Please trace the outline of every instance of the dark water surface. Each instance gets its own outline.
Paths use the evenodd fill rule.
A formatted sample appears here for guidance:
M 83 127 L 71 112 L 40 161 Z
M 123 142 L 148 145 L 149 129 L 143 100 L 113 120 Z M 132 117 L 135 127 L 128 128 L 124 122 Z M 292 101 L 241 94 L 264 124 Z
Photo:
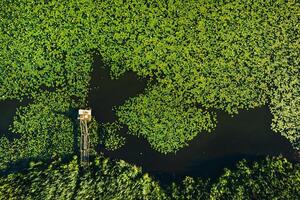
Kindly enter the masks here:
M 230 168 L 234 166 L 238 160 L 245 158 L 249 160 L 257 160 L 262 158 L 266 155 L 282 155 L 288 158 L 293 158 L 293 149 L 289 142 L 284 138 L 270 129 L 272 116 L 267 106 L 262 107 L 246 111 L 242 111 L 237 115 L 232 117 L 223 112 L 219 112 L 217 117 L 218 121 L 217 128 L 212 133 L 202 132 L 195 139 L 190 142 L 188 147 L 182 149 L 175 154 L 170 154 L 164 155 L 153 150 L 145 139 L 126 134 L 126 129 L 122 134 L 126 136 L 127 140 L 125 145 L 117 151 L 111 152 L 103 150 L 106 155 L 113 158 L 122 159 L 130 163 L 142 166 L 144 170 L 162 177 L 178 177 L 187 175 L 191 176 L 212 177 L 218 177 L 223 171 L 224 167 Z M 94 70 L 91 82 L 91 90 L 89 98 L 89 105 L 93 110 L 93 114 L 99 122 L 112 122 L 115 118 L 112 108 L 115 105 L 121 105 L 126 100 L 143 92 L 147 84 L 147 80 L 140 80 L 132 73 L 128 73 L 117 80 L 111 80 L 109 77 L 109 72 L 103 68 L 100 60 L 98 57 L 94 64 Z
M 246 111 L 241 111 L 238 115 L 231 117 L 223 112 L 218 112 L 217 118 L 218 120 L 217 128 L 212 133 L 202 132 L 190 142 L 188 147 L 182 149 L 175 154 L 162 154 L 152 149 L 146 139 L 126 134 L 126 129 L 121 133 L 127 138 L 126 143 L 123 147 L 116 151 L 112 152 L 101 150 L 108 156 L 112 158 L 122 159 L 130 163 L 143 167 L 143 170 L 151 173 L 159 177 L 162 182 L 177 179 L 187 175 L 205 177 L 215 178 L 222 174 L 224 167 L 231 168 L 235 166 L 236 162 L 244 158 L 251 161 L 260 159 L 267 155 L 282 155 L 292 160 L 294 152 L 290 143 L 283 137 L 271 131 L 270 127 L 272 116 L 267 106 L 262 107 Z M 134 73 L 127 73 L 116 80 L 111 80 L 109 76 L 109 71 L 104 68 L 100 58 L 96 57 L 94 65 L 94 70 L 92 76 L 90 94 L 88 98 L 89 105 L 93 111 L 93 116 L 100 122 L 113 122 L 115 118 L 113 107 L 121 105 L 128 99 L 142 93 L 147 85 L 147 80 L 138 78 Z M 5 135 L 8 131 L 9 125 L 11 124 L 17 108 L 20 106 L 28 104 L 28 102 L 19 103 L 15 101 L 0 102 L 0 136 Z
M 10 134 L 9 127 L 12 123 L 13 122 L 13 118 L 15 115 L 18 107 L 23 106 L 27 106 L 25 105 L 29 104 L 29 100 L 25 100 L 21 102 L 19 102 L 16 100 L 11 100 L 7 101 L 0 101 L 0 137 L 3 136 L 5 136 L 11 139 L 13 136 L 14 135 Z
M 147 80 L 139 79 L 133 72 L 127 73 L 121 77 L 116 80 L 112 80 L 109 75 L 109 70 L 104 68 L 103 64 L 99 56 L 95 57 L 91 82 L 90 85 L 90 94 L 88 98 L 88 103 L 91 107 L 93 111 L 93 115 L 98 121 L 103 122 L 111 122 L 115 121 L 115 117 L 113 113 L 113 107 L 116 106 L 121 105 L 128 99 L 144 91 L 147 84 Z

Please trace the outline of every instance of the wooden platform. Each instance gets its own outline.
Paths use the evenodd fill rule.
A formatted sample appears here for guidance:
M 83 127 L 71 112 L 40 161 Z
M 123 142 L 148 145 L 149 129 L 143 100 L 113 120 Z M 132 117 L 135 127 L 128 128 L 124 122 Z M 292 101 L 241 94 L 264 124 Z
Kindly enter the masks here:
M 92 117 L 91 113 L 91 109 L 86 110 L 82 109 L 79 109 L 78 115 L 79 113 L 79 117 L 78 119 L 85 121 L 91 121 Z
M 81 132 L 80 145 L 81 163 L 81 164 L 83 167 L 87 167 L 89 164 L 89 159 L 90 145 L 90 141 L 88 127 L 88 122 L 90 122 L 92 118 L 91 111 L 91 109 L 85 109 L 87 110 L 81 109 L 79 109 L 78 114 L 79 114 L 78 118 L 80 121 L 80 128 Z

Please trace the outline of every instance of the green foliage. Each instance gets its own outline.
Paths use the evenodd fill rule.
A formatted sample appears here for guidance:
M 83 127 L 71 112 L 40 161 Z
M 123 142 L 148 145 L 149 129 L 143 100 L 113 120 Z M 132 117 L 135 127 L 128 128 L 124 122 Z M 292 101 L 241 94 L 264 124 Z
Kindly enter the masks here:
M 187 1 L 173 0 L 164 1 L 152 0 L 112 0 L 93 0 L 47 1 L 18 0 L 14 1 L 1 1 L 0 6 L 0 56 L 0 100 L 13 99 L 21 99 L 25 96 L 34 97 L 45 89 L 60 90 L 69 97 L 78 97 L 78 104 L 84 104 L 88 90 L 91 68 L 91 54 L 95 49 L 100 52 L 106 65 L 111 65 L 111 76 L 118 77 L 126 71 L 136 72 L 140 76 L 156 79 L 156 85 L 149 89 L 147 93 L 131 100 L 119 108 L 119 120 L 129 126 L 133 134 L 142 135 L 147 138 L 153 147 L 162 152 L 173 152 L 183 147 L 196 135 L 195 128 L 211 129 L 216 125 L 213 121 L 203 126 L 203 120 L 215 115 L 206 111 L 211 108 L 223 110 L 231 114 L 238 113 L 238 109 L 249 109 L 269 104 L 274 116 L 272 128 L 287 138 L 294 144 L 295 148 L 299 148 L 299 60 L 300 56 L 299 43 L 299 19 L 300 5 L 298 1 L 267 0 L 250 1 L 240 0 L 233 1 L 191 0 Z M 167 97 L 160 97 L 155 105 L 146 102 L 154 103 L 157 91 L 162 91 Z M 170 137 L 174 139 L 165 144 L 157 140 Z M 153 112 L 157 107 L 163 113 L 159 115 Z M 199 122 L 194 119 L 191 115 L 199 116 Z M 140 111 L 133 107 L 140 103 Z M 181 131 L 171 127 L 180 126 Z M 183 134 L 183 125 L 185 127 L 187 134 Z M 183 116 L 192 118 L 183 121 Z M 156 127 L 150 124 L 159 121 Z M 140 118 L 136 117 L 140 114 L 146 114 Z M 139 127 L 138 123 L 146 127 Z M 169 118 L 174 114 L 174 119 Z
M 71 199 L 76 186 L 76 182 L 79 172 L 76 157 L 71 162 L 67 163 L 62 163 L 58 161 L 54 161 L 45 169 L 41 171 L 40 166 L 35 166 L 29 169 L 29 170 L 25 175 L 21 173 L 10 174 L 6 177 L 0 177 L 0 199 L 53 199 Z
M 1 137 L 0 140 L 0 169 L 2 169 L 6 167 L 6 164 L 10 162 L 11 160 L 11 158 L 13 154 L 13 150 L 10 145 L 10 141 L 5 137 Z
M 62 163 L 58 161 L 54 161 L 45 169 L 41 171 L 40 166 L 33 166 L 26 174 L 16 173 L 0 177 L 0 199 L 64 199 L 101 199 L 105 200 L 116 199 L 166 199 L 165 194 L 156 181 L 151 178 L 147 174 L 143 174 L 140 168 L 128 164 L 123 161 L 112 161 L 101 156 L 99 156 L 92 162 L 92 167 L 87 169 L 83 174 L 80 173 L 77 163 L 78 162 L 76 156 L 70 163 Z M 75 187 L 77 183 L 79 187 Z
M 127 199 L 165 199 L 165 195 L 157 182 L 153 181 L 151 177 L 147 174 L 142 174 L 141 169 L 135 166 L 131 166 L 123 161 L 113 162 L 107 159 L 100 158 L 100 159 L 95 161 L 98 165 L 96 164 L 95 174 L 93 176 L 91 172 L 86 173 L 80 180 L 80 187 L 76 196 L 76 199 L 92 199 L 96 197 L 100 199 L 108 200 L 113 199 L 120 199 L 118 200 Z
M 284 124 L 280 130 L 281 134 L 288 138 L 297 147 L 299 142 L 295 142 L 299 135 L 298 124 L 293 123 L 299 121 L 297 111 L 285 118 L 279 117 L 283 111 L 281 104 L 285 97 L 271 91 L 273 87 L 282 87 L 276 83 L 275 79 L 282 79 L 288 73 L 293 80 L 299 75 L 299 59 L 300 55 L 299 46 L 299 3 L 294 1 L 285 2 L 281 1 L 263 0 L 254 2 L 250 1 L 181 1 L 177 0 L 163 1 L 142 1 L 132 0 L 124 2 L 115 0 L 109 3 L 105 1 L 101 3 L 97 11 L 104 19 L 98 22 L 98 27 L 102 26 L 102 34 L 100 49 L 106 63 L 111 65 L 111 72 L 116 78 L 126 71 L 132 70 L 141 76 L 155 78 L 159 87 L 163 87 L 171 95 L 170 104 L 175 106 L 179 100 L 185 109 L 195 110 L 193 105 L 200 104 L 202 108 L 210 108 L 221 109 L 231 114 L 238 113 L 238 109 L 246 109 L 258 107 L 266 104 L 270 98 L 271 102 L 276 124 Z M 143 135 L 153 144 L 152 134 L 161 135 L 161 131 L 156 133 L 153 125 L 142 128 L 136 128 L 139 122 L 143 126 L 148 125 L 152 122 L 171 120 L 167 117 L 175 113 L 167 109 L 170 105 L 159 99 L 157 104 L 162 104 L 159 110 L 165 110 L 166 115 L 153 114 L 147 109 L 154 110 L 155 105 L 141 102 L 154 100 L 150 92 L 142 97 L 136 98 L 120 108 L 119 115 L 120 121 L 131 127 L 133 133 Z M 285 102 L 286 110 L 297 110 L 298 100 L 294 103 Z M 299 87 L 290 90 L 290 94 L 298 97 Z M 159 151 L 169 151 L 178 149 L 172 146 L 168 150 L 164 147 Z M 162 129 L 168 130 L 167 124 L 159 123 Z M 278 70 L 278 66 L 288 66 L 285 71 Z M 134 107 L 138 104 L 130 102 L 139 102 L 139 110 Z M 192 130 L 187 122 L 188 133 Z M 182 146 L 175 143 L 165 145 Z M 147 114 L 141 117 L 142 112 Z M 286 123 L 287 119 L 290 123 Z
M 119 135 L 119 131 L 121 130 L 122 126 L 116 122 L 100 124 L 93 118 L 91 122 L 90 121 L 88 125 L 89 129 L 91 150 L 91 154 L 96 154 L 98 146 L 103 145 L 105 149 L 112 151 L 116 150 L 123 146 L 125 143 L 125 137 Z M 78 143 L 79 145 L 79 141 L 78 139 Z
M 285 24 L 290 26 L 281 26 L 284 30 L 297 25 L 297 18 L 293 15 L 297 14 L 297 5 L 268 1 L 259 1 L 254 3 L 245 1 L 218 2 L 212 1 L 188 1 L 184 2 L 175 0 L 163 2 L 157 1 L 142 1 L 132 0 L 128 2 L 114 1 L 109 4 L 103 3 L 99 9 L 103 18 L 109 19 L 103 28 L 105 42 L 100 48 L 104 58 L 109 61 L 112 66 L 112 73 L 116 76 L 125 71 L 132 70 L 143 76 L 155 77 L 159 82 L 168 83 L 169 87 L 184 96 L 187 102 L 200 103 L 205 107 L 211 107 L 223 109 L 231 113 L 237 112 L 237 109 L 257 107 L 266 103 L 266 91 L 270 82 L 268 77 L 271 66 L 272 47 L 275 41 L 280 39 L 281 35 L 275 27 Z M 278 48 L 289 48 L 289 46 L 285 47 L 280 44 Z M 286 32 L 287 36 L 294 33 Z M 275 13 L 281 13 L 280 18 Z
M 34 102 L 25 107 L 21 107 L 18 109 L 11 128 L 12 132 L 20 136 L 21 137 L 10 142 L 6 139 L 1 139 L 0 153 L 3 158 L 0 162 L 2 164 L 8 161 L 12 162 L 20 159 L 24 159 L 32 157 L 41 157 L 45 158 L 50 157 L 55 154 L 60 155 L 69 154 L 73 153 L 74 138 L 73 127 L 73 123 L 68 115 L 73 104 L 70 102 L 59 93 L 44 92 L 34 99 Z
M 86 16 L 93 8 L 93 2 L 88 0 L 62 2 L 50 1 L 46 2 L 43 0 L 34 1 L 30 0 L 18 0 L 13 2 L 7 1 L 1 1 L 0 6 L 0 16 L 1 20 L 0 31 L 0 41 L 1 47 L 0 70 L 1 73 L 0 84 L 1 99 L 22 98 L 22 96 L 36 94 L 45 87 L 50 88 L 63 88 L 65 92 L 81 98 L 87 93 L 87 89 L 91 67 L 91 57 L 87 53 L 94 48 L 96 43 L 91 38 L 92 26 L 96 18 L 90 18 Z
M 200 179 L 189 177 L 185 177 L 185 179 L 183 180 L 181 185 L 177 185 L 173 182 L 171 185 L 168 189 L 170 193 L 171 199 L 178 200 L 183 200 L 181 199 L 190 200 L 205 200 L 209 199 L 209 195 L 210 188 L 209 181 L 205 181 Z
M 143 1 L 132 0 L 124 2 L 122 1 L 104 2 L 97 8 L 103 17 L 103 42 L 100 49 L 105 61 L 111 64 L 112 74 L 117 77 L 126 71 L 132 70 L 141 76 L 155 78 L 159 86 L 164 88 L 174 95 L 172 97 L 173 105 L 180 100 L 187 107 L 199 104 L 204 108 L 212 108 L 221 109 L 231 114 L 237 113 L 239 109 L 247 109 L 265 105 L 269 98 L 275 104 L 273 113 L 277 116 L 284 110 L 280 108 L 280 103 L 285 97 L 272 92 L 272 88 L 277 86 L 275 79 L 284 77 L 287 72 L 294 80 L 299 74 L 299 17 L 300 7 L 299 2 L 293 1 L 288 2 L 267 0 L 254 1 L 181 1 L 177 0 L 163 1 Z M 293 122 L 299 121 L 297 112 L 293 111 L 293 115 L 289 115 L 292 125 L 285 123 L 283 118 L 277 117 L 280 123 L 285 124 L 281 131 L 292 142 L 298 139 L 299 131 L 294 128 L 299 126 Z M 138 122 L 136 116 L 130 115 L 124 109 L 135 110 L 136 103 L 121 106 L 120 119 L 131 127 Z M 141 117 L 139 124 L 146 124 L 141 120 L 150 121 L 170 120 L 168 117 L 155 115 L 148 112 L 146 116 Z M 294 103 L 285 103 L 287 110 L 296 110 L 298 106 L 298 101 Z M 149 110 L 149 104 L 141 103 L 140 110 Z M 294 96 L 298 96 L 299 86 L 289 92 Z M 278 70 L 278 66 L 290 66 L 284 71 Z M 153 127 L 142 134 L 153 134 Z M 152 99 L 151 94 L 143 99 Z M 150 137 L 146 138 L 151 142 Z M 288 130 L 293 129 L 292 133 Z
M 88 123 L 88 127 L 90 138 L 90 154 L 96 154 L 98 145 L 99 145 L 101 136 L 100 134 L 101 134 L 99 129 L 99 125 L 95 118 L 92 118 L 92 121 Z M 78 145 L 80 145 L 80 137 L 78 137 Z M 80 130 L 78 130 L 78 131 L 80 135 Z
M 288 68 L 283 68 L 281 73 L 282 75 L 275 78 L 274 82 L 276 86 L 272 92 L 272 96 L 270 108 L 272 113 L 274 117 L 272 121 L 272 129 L 275 131 L 280 133 L 290 141 L 297 150 L 300 150 L 300 81 L 299 76 L 294 76 L 290 74 Z M 294 72 L 300 74 L 300 67 L 298 71 Z
M 111 122 L 113 123 L 108 123 L 102 124 L 102 130 L 103 130 L 101 134 L 103 134 L 103 139 L 101 142 L 107 150 L 113 151 L 118 149 L 124 145 L 125 143 L 125 137 L 122 136 L 118 134 L 122 127 L 119 123 L 115 122 Z
M 300 195 L 300 165 L 298 164 L 293 165 L 284 158 L 280 157 L 276 158 L 269 158 L 259 163 L 255 163 L 251 166 L 247 165 L 245 160 L 239 163 L 235 171 L 225 170 L 225 172 L 213 186 L 211 190 L 210 198 L 213 199 L 279 199 L 297 199 Z
M 67 162 L 56 159 L 49 164 L 37 163 L 32 163 L 30 168 L 26 171 L 22 173 L 16 173 L 0 176 L 0 200 L 15 199 L 101 199 L 105 200 L 116 199 L 122 200 L 125 199 L 158 199 L 163 200 L 184 199 L 188 200 L 227 199 L 298 199 L 300 192 L 300 165 L 291 163 L 281 157 L 266 158 L 265 160 L 249 165 L 244 161 L 240 162 L 235 170 L 225 170 L 225 172 L 219 179 L 214 182 L 202 180 L 198 178 L 187 177 L 179 184 L 172 183 L 166 190 L 162 189 L 158 182 L 152 179 L 147 173 L 143 173 L 141 168 L 129 164 L 121 160 L 117 161 L 113 161 L 98 154 L 92 161 L 90 167 L 81 172 L 78 166 L 78 161 L 75 156 L 72 161 Z
M 164 153 L 174 152 L 183 147 L 188 145 L 188 141 L 192 140 L 197 134 L 203 130 L 210 131 L 215 127 L 216 119 L 215 115 L 194 107 L 186 106 L 181 99 L 176 98 L 175 94 L 168 93 L 168 90 L 160 87 L 155 87 L 145 93 L 147 94 L 139 95 L 138 97 L 132 98 L 117 110 L 117 116 L 119 117 L 119 121 L 128 125 L 130 133 L 147 138 L 152 147 L 157 150 Z

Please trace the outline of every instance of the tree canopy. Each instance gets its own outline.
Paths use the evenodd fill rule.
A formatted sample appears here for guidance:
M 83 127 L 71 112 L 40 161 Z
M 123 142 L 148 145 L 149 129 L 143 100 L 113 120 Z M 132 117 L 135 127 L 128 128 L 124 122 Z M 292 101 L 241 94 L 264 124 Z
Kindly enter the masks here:
M 82 171 L 78 166 L 78 161 L 76 157 L 69 161 L 53 160 L 47 163 L 38 162 L 38 163 L 31 162 L 30 167 L 24 171 L 0 176 L 0 199 L 68 199 L 101 199 L 105 200 L 116 199 L 159 199 L 164 200 L 179 199 L 195 200 L 220 199 L 297 199 L 300 194 L 300 168 L 299 164 L 293 164 L 281 157 L 267 158 L 261 161 L 250 164 L 244 160 L 237 165 L 236 169 L 230 170 L 225 170 L 224 174 L 218 179 L 214 181 L 197 178 L 187 177 L 182 180 L 182 182 L 172 183 L 167 187 L 162 187 L 159 182 L 146 173 L 142 172 L 141 168 L 127 163 L 121 160 L 111 160 L 101 155 L 97 155 L 92 161 L 90 167 Z

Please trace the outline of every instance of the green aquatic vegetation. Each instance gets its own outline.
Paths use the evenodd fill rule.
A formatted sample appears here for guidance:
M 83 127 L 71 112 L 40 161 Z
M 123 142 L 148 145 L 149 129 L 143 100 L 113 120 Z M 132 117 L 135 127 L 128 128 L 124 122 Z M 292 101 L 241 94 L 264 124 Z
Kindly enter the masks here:
M 272 120 L 272 128 L 274 131 L 279 133 L 285 137 L 291 142 L 295 149 L 300 150 L 300 82 L 299 75 L 297 76 L 290 75 L 289 68 L 283 68 L 280 76 L 276 77 L 274 81 L 276 86 L 272 91 L 272 97 L 270 105 L 270 109 L 274 117 Z M 300 68 L 294 72 L 300 74 Z
M 57 92 L 53 93 L 48 92 L 44 92 L 34 99 L 32 103 L 25 107 L 18 108 L 17 112 L 12 125 L 10 128 L 13 134 L 16 134 L 20 137 L 9 142 L 4 139 L 1 140 L 2 144 L 0 148 L 1 155 L 3 158 L 0 162 L 2 163 L 7 161 L 12 162 L 20 159 L 35 158 L 39 157 L 44 158 L 50 157 L 55 154 L 59 155 L 72 154 L 74 150 L 74 136 L 73 123 L 70 117 L 70 112 L 74 105 L 68 98 L 63 97 L 62 93 Z M 7 147 L 11 150 L 6 151 Z
M 100 142 L 101 135 L 99 125 L 95 118 L 91 118 L 93 119 L 88 123 L 89 136 L 90 142 L 90 155 L 96 155 L 98 146 Z M 78 138 L 78 147 L 80 144 L 80 135 Z M 81 134 L 80 126 L 77 133 Z
M 10 145 L 10 141 L 5 137 L 1 137 L 0 140 L 0 169 L 4 169 L 11 160 L 11 158 L 14 152 L 13 151 L 13 150 Z
M 212 131 L 216 124 L 216 117 L 214 113 L 210 113 L 194 106 L 184 104 L 184 100 L 176 97 L 176 94 L 169 93 L 167 89 L 160 87 L 154 87 L 146 92 L 146 93 L 130 99 L 125 104 L 118 108 L 117 112 L 118 120 L 122 123 L 127 124 L 130 133 L 147 138 L 151 146 L 158 151 L 165 153 L 175 152 L 181 148 L 188 145 L 188 142 L 193 139 L 196 135 L 202 131 Z
M 131 0 L 127 1 L 119 0 L 108 1 L 93 0 L 47 1 L 17 0 L 15 1 L 0 1 L 0 100 L 21 99 L 26 96 L 34 99 L 42 90 L 61 91 L 66 96 L 78 100 L 77 105 L 85 105 L 91 69 L 92 54 L 95 50 L 100 53 L 105 64 L 111 66 L 111 76 L 118 77 L 127 71 L 132 71 L 143 77 L 150 77 L 157 84 L 153 87 L 164 88 L 165 93 L 170 94 L 167 100 L 162 97 L 155 101 L 156 96 L 150 92 L 134 98 L 119 108 L 118 115 L 121 122 L 128 126 L 133 134 L 145 136 L 154 148 L 162 152 L 172 152 L 184 147 L 196 134 L 195 129 L 200 127 L 200 130 L 213 129 L 215 122 L 208 122 L 205 126 L 203 120 L 215 115 L 206 111 L 210 109 L 220 109 L 232 114 L 237 114 L 239 109 L 249 109 L 269 104 L 274 117 L 272 128 L 290 140 L 295 148 L 299 148 L 299 121 L 298 106 L 299 86 L 298 82 L 300 53 L 299 48 L 299 1 L 266 0 L 250 1 L 238 0 L 229 2 L 208 0 L 190 1 L 170 0 L 166 1 L 150 0 Z M 290 88 L 286 94 L 282 93 L 286 87 Z M 159 107 L 160 115 L 153 111 Z M 172 138 L 164 143 L 161 139 Z M 133 107 L 140 103 L 139 110 Z M 287 86 L 290 80 L 294 86 Z M 116 144 L 123 142 L 115 140 Z M 154 127 L 153 122 L 158 122 Z M 277 81 L 282 79 L 283 83 Z
M 0 69 L 1 75 L 0 82 L 1 100 L 14 98 L 19 100 L 24 96 L 30 96 L 33 94 L 37 94 L 44 88 L 63 88 L 67 92 L 80 98 L 83 94 L 87 93 L 87 89 L 91 67 L 91 61 L 90 50 L 94 48 L 96 43 L 91 38 L 91 32 L 93 21 L 97 18 L 89 18 L 85 16 L 87 12 L 91 12 L 93 3 L 92 1 L 70 1 L 57 3 L 57 1 L 44 1 L 18 0 L 13 2 L 3 1 L 0 4 L 0 16 L 1 20 L 0 29 L 0 42 L 1 46 Z
M 90 137 L 90 146 L 91 154 L 96 154 L 99 145 L 103 145 L 104 148 L 108 150 L 113 151 L 118 149 L 122 147 L 125 143 L 125 137 L 119 135 L 119 133 L 122 128 L 122 126 L 116 122 L 99 124 L 94 117 L 92 120 L 88 125 Z
M 272 92 L 274 87 L 282 87 L 275 82 L 276 77 L 281 79 L 287 75 L 294 79 L 299 76 L 299 59 L 300 55 L 299 46 L 299 2 L 293 1 L 288 2 L 267 0 L 255 1 L 232 1 L 228 2 L 218 1 L 181 1 L 173 0 L 161 2 L 157 1 L 142 1 L 132 0 L 128 2 L 116 1 L 108 3 L 104 1 L 98 8 L 98 12 L 103 16 L 103 21 L 99 22 L 103 27 L 103 43 L 101 43 L 100 50 L 105 62 L 111 64 L 111 72 L 113 76 L 117 77 L 127 71 L 135 71 L 139 76 L 155 78 L 159 87 L 165 87 L 172 95 L 173 106 L 181 98 L 188 105 L 199 105 L 205 109 L 220 109 L 232 114 L 237 114 L 239 109 L 248 109 L 257 107 L 267 104 L 271 104 L 276 124 L 285 124 L 286 128 L 281 128 L 280 132 L 292 142 L 296 148 L 299 148 L 299 142 L 295 142 L 299 135 L 299 130 L 294 122 L 299 121 L 297 113 L 290 115 L 293 119 L 278 117 L 282 111 L 280 103 L 285 97 Z M 127 112 L 119 111 L 119 119 L 130 127 L 137 123 L 146 124 L 142 120 L 149 121 L 168 121 L 169 118 L 149 112 L 138 121 L 138 114 L 152 106 L 142 102 L 138 109 L 134 109 L 135 103 L 122 106 L 137 113 L 129 116 Z M 284 103 L 288 110 L 297 110 L 297 103 Z M 144 128 L 142 134 L 152 135 L 154 124 L 149 128 Z M 289 92 L 297 97 L 299 86 Z M 132 130 L 135 134 L 143 128 L 136 128 Z M 285 120 L 293 121 L 292 125 L 288 125 Z M 162 129 L 168 128 L 160 122 Z M 284 65 L 285 70 L 277 70 Z M 151 98 L 149 95 L 143 99 Z M 169 107 L 166 103 L 163 107 Z M 147 137 L 150 143 L 151 138 Z M 135 97 L 132 102 L 136 101 Z
M 106 149 L 112 151 L 116 150 L 122 147 L 125 143 L 125 137 L 122 136 L 118 134 L 122 128 L 122 127 L 119 123 L 115 122 L 111 122 L 113 123 L 106 123 L 101 125 L 102 130 L 101 134 L 103 134 L 101 144 L 103 144 Z
M 272 5 L 269 12 L 262 5 L 263 1 L 251 5 L 237 1 L 226 4 L 209 1 L 168 1 L 163 3 L 156 1 L 147 2 L 132 0 L 127 6 L 121 1 L 115 1 L 101 11 L 103 17 L 111 18 L 103 28 L 108 34 L 104 34 L 105 43 L 100 49 L 104 59 L 109 59 L 113 75 L 118 76 L 125 71 L 131 70 L 142 76 L 148 76 L 156 78 L 159 82 L 167 83 L 169 88 L 183 96 L 188 102 L 198 103 L 207 108 L 217 108 L 225 110 L 230 113 L 236 113 L 238 109 L 258 107 L 265 104 L 267 99 L 266 92 L 268 88 L 268 73 L 270 61 L 263 55 L 269 53 L 264 45 L 268 47 L 272 44 L 265 32 L 273 28 L 273 24 L 261 24 L 261 15 L 270 14 L 278 9 Z M 288 9 L 288 5 L 282 4 L 283 9 Z

